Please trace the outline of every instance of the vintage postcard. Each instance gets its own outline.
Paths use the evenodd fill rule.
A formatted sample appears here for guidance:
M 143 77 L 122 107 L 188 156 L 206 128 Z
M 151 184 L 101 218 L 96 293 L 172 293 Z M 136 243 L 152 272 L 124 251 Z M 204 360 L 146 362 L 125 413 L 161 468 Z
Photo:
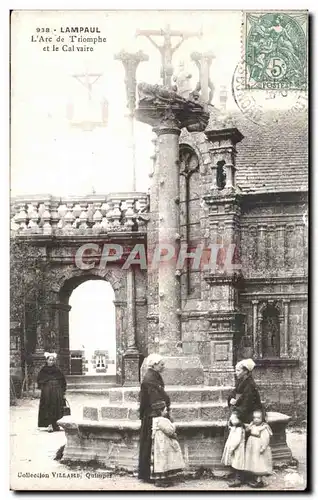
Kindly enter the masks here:
M 12 490 L 199 491 L 303 491 L 308 487 L 306 458 L 307 388 L 308 173 L 308 12 L 304 10 L 237 10 L 149 11 L 14 10 L 11 14 L 11 104 L 10 415 L 10 486 Z

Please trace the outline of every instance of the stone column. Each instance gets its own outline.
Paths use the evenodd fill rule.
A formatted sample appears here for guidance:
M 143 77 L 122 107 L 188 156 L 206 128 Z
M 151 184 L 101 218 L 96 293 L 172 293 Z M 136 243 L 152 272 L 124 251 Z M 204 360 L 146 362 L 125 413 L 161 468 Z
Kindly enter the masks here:
M 276 265 L 277 273 L 280 274 L 284 272 L 285 262 L 285 226 L 280 224 L 276 226 L 276 243 L 275 247 L 276 255 Z
M 289 356 L 289 306 L 290 300 L 288 299 L 283 299 L 283 309 L 284 307 L 283 316 L 283 340 L 282 344 L 281 342 L 280 350 L 280 354 L 282 358 L 288 358 Z
M 263 273 L 266 268 L 266 244 L 267 228 L 267 224 L 259 224 L 258 227 L 258 236 L 257 255 L 258 269 Z
M 129 122 L 130 143 L 132 158 L 132 177 L 130 191 L 136 191 L 135 154 L 134 122 L 134 116 L 136 105 L 136 73 L 139 63 L 149 59 L 147 55 L 140 51 L 136 53 L 129 53 L 123 50 L 114 56 L 115 60 L 120 60 L 123 64 L 125 72 L 125 82 L 127 98 L 127 106 L 129 110 L 128 118 Z
M 124 354 L 124 386 L 137 386 L 139 383 L 139 365 L 140 355 L 136 343 L 136 304 L 135 281 L 135 271 L 131 265 L 127 271 L 127 348 Z
M 154 137 L 152 141 L 154 145 L 154 153 L 152 157 L 153 163 L 153 171 L 149 175 L 151 179 L 150 192 L 150 209 L 149 213 L 150 217 L 147 227 L 147 255 L 148 267 L 147 271 L 148 291 L 148 298 L 147 302 L 148 306 L 147 322 L 148 328 L 148 353 L 158 352 L 159 348 L 159 337 L 158 328 L 159 324 L 158 309 L 158 269 L 151 265 L 158 240 L 158 224 L 159 210 L 158 206 L 159 196 L 159 172 L 158 137 Z
M 158 294 L 159 342 L 158 351 L 165 356 L 166 368 L 164 375 L 166 384 L 194 385 L 203 383 L 204 377 L 202 366 L 198 357 L 184 355 L 180 350 L 181 329 L 180 314 L 180 284 L 177 269 L 177 262 L 180 236 L 179 235 L 179 137 L 182 128 L 186 127 L 189 132 L 199 132 L 204 130 L 208 122 L 209 116 L 200 103 L 183 98 L 173 91 L 157 85 L 151 85 L 143 83 L 138 86 L 140 98 L 136 115 L 137 119 L 152 126 L 158 137 L 158 195 L 159 201 L 158 239 L 157 243 L 167 248 L 161 251 L 161 257 L 160 262 L 157 253 L 158 279 L 159 283 Z
M 254 357 L 258 358 L 259 356 L 258 337 L 258 305 L 259 301 L 257 300 L 252 300 L 253 310 L 253 353 Z
M 51 345 L 51 349 L 56 349 L 58 356 L 58 364 L 64 374 L 68 375 L 70 371 L 70 362 L 69 339 L 69 311 L 71 310 L 71 306 L 61 302 L 51 303 L 52 318 L 50 332 L 51 337 L 47 343 Z
M 179 239 L 180 213 L 178 201 L 180 196 L 179 179 L 179 145 L 180 125 L 176 119 L 168 115 L 159 126 L 154 129 L 158 136 L 159 147 L 158 149 L 160 169 L 159 180 L 159 208 L 158 241 L 159 245 L 167 246 L 163 252 L 173 252 L 167 262 L 159 262 L 159 333 L 160 337 L 159 344 L 159 353 L 167 355 L 178 353 L 177 344 L 181 339 L 180 312 L 180 279 L 176 276 L 177 266 L 177 258 L 179 254 Z

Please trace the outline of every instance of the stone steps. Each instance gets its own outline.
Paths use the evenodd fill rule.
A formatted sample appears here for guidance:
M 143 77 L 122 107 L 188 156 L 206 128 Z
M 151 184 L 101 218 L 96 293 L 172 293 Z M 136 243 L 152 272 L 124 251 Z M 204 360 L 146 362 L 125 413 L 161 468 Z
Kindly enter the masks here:
M 196 403 L 213 402 L 218 403 L 227 402 L 228 396 L 232 389 L 231 387 L 209 386 L 190 386 L 186 387 L 166 386 L 166 391 L 169 395 L 172 403 L 188 403 L 186 404 Z M 110 404 L 115 403 L 124 403 L 139 402 L 139 395 L 140 387 L 114 387 L 102 391 Z
M 66 376 L 67 384 L 67 391 L 70 393 L 81 393 L 85 394 L 94 393 L 100 393 L 104 390 L 116 385 L 116 376 L 108 375 L 109 376 L 99 375 L 70 375 Z
M 67 393 L 75 394 L 92 395 L 99 395 L 103 396 L 108 397 L 109 386 L 108 385 L 101 387 L 100 386 L 100 385 L 93 386 L 93 387 L 90 385 L 86 387 L 87 386 L 80 385 L 82 386 L 77 386 L 73 387 L 73 386 L 67 388 Z

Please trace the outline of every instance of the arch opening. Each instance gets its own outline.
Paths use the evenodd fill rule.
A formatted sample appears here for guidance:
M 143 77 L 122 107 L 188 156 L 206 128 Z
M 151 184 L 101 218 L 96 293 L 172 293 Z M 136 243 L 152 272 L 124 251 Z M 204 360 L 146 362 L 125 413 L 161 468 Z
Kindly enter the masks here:
M 69 326 L 69 374 L 74 375 L 116 375 L 116 314 L 114 302 L 115 298 L 114 291 L 110 283 L 101 279 L 89 279 L 75 286 L 68 296 L 68 305 L 70 306 L 68 322 Z

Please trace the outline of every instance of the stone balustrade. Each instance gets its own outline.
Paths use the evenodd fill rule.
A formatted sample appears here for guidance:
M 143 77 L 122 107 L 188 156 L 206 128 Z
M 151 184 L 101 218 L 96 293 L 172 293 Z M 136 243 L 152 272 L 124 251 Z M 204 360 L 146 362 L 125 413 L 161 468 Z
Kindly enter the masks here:
M 79 197 L 67 197 L 63 198 L 52 196 L 19 196 L 11 199 L 11 231 L 13 235 L 53 235 L 57 236 L 74 235 L 105 234 L 115 232 L 129 232 L 136 231 L 145 233 L 148 216 L 148 198 L 146 193 L 139 192 L 113 193 L 106 195 L 91 195 Z

